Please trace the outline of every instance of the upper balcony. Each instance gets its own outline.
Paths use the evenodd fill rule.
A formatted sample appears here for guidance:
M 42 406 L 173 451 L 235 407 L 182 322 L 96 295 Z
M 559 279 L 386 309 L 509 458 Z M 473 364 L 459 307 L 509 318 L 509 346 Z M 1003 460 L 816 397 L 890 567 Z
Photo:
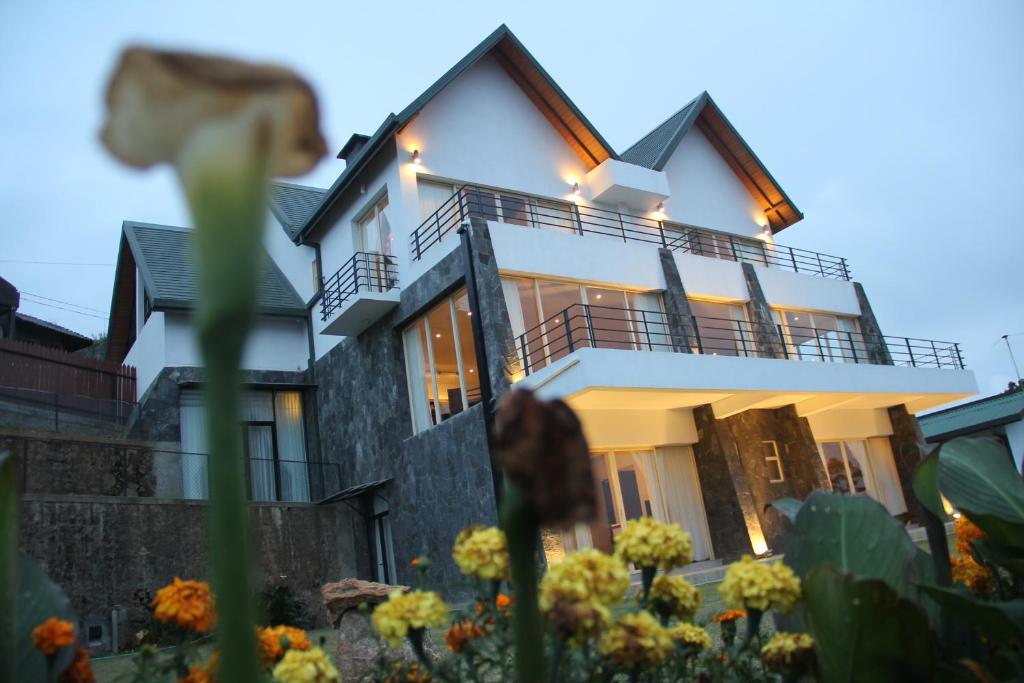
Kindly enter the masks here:
M 359 334 L 397 305 L 399 301 L 397 265 L 393 256 L 378 253 L 356 252 L 340 269 L 324 282 L 320 303 L 322 321 L 327 323 L 321 333 L 342 336 L 353 336 Z
M 845 258 L 780 245 L 760 240 L 678 223 L 639 216 L 547 198 L 526 195 L 507 190 L 464 185 L 410 235 L 410 249 L 413 260 L 417 260 L 456 230 L 467 219 L 475 217 L 517 225 L 583 236 L 597 236 L 631 242 L 646 243 L 673 250 L 718 259 L 751 263 L 787 271 L 849 281 L 851 277 Z

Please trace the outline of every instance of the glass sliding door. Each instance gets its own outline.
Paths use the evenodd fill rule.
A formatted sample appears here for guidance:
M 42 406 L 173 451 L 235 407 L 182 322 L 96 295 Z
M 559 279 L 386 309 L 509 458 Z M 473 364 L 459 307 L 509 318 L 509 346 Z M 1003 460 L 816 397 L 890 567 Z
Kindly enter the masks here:
M 856 318 L 826 313 L 788 310 L 774 310 L 773 315 L 782 328 L 783 335 L 789 357 L 804 360 L 831 362 L 866 362 L 867 358 L 866 348 Z
M 833 490 L 838 493 L 847 494 L 870 494 L 875 497 L 871 468 L 868 461 L 865 442 L 861 440 L 819 442 L 819 450 Z
M 689 304 L 696 323 L 697 340 L 691 340 L 694 350 L 707 355 L 742 356 L 756 356 L 756 342 L 749 330 L 746 321 L 745 307 L 741 304 L 734 304 L 690 299 Z
M 182 474 L 182 497 L 186 499 L 208 499 L 206 428 L 206 413 L 201 392 L 197 390 L 182 390 L 180 397 L 181 462 Z

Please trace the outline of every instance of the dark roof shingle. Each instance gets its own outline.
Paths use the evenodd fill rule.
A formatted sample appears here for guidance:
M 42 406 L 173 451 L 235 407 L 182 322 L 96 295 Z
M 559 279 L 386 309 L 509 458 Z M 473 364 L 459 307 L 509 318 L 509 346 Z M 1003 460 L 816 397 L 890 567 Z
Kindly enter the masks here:
M 321 203 L 327 191 L 324 189 L 276 181 L 271 184 L 270 195 L 270 207 L 274 215 L 281 223 L 289 238 L 294 239 L 305 223 Z
M 620 159 L 626 162 L 652 169 L 657 167 L 662 156 L 673 149 L 678 141 L 677 137 L 688 129 L 694 117 L 699 113 L 699 109 L 696 105 L 701 96 L 698 96 L 626 150 L 620 154 Z

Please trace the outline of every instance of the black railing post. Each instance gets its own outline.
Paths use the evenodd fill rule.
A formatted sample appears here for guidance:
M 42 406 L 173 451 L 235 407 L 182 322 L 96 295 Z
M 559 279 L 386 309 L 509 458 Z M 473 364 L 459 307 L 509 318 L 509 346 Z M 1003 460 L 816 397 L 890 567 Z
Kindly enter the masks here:
M 819 275 L 823 277 L 825 276 L 825 272 L 822 264 L 821 257 L 821 253 L 816 253 L 816 255 L 819 271 Z
M 658 220 L 658 224 L 661 238 L 662 246 L 667 249 L 668 246 L 667 241 L 665 233 L 663 221 Z
M 782 324 L 776 324 L 779 336 L 782 341 L 782 347 L 784 359 L 789 359 L 788 345 L 786 341 Z
M 840 261 L 844 279 L 848 281 L 850 280 L 850 276 L 846 259 L 841 256 Z
M 413 232 L 414 244 L 415 260 L 419 260 L 421 257 L 420 234 L 418 229 Z
M 353 267 L 353 294 L 358 293 L 359 289 L 359 275 L 360 253 L 357 252 L 354 256 Z
M 620 224 L 620 228 L 624 242 L 628 241 L 626 234 L 626 230 L 622 214 L 616 211 L 616 216 L 617 216 Z
M 590 344 L 592 348 L 597 348 L 596 336 L 595 336 L 590 307 L 589 305 L 583 305 L 585 320 L 587 325 Z
M 699 327 L 696 316 L 691 316 L 693 330 L 695 339 L 697 346 L 697 350 L 698 354 L 703 354 L 703 349 L 702 342 L 700 334 Z
M 572 213 L 574 217 L 575 222 L 578 227 L 578 231 L 580 236 L 584 236 L 584 232 L 582 219 L 580 215 L 579 208 L 578 204 L 574 203 L 572 205 Z
M 729 241 L 730 247 L 734 260 L 739 261 L 739 256 L 737 251 L 734 237 L 730 234 Z
M 904 338 L 906 347 L 908 351 L 911 366 L 916 368 L 916 364 L 911 344 L 909 338 Z
M 856 349 L 856 345 L 853 339 L 852 332 L 847 332 L 847 334 L 853 358 L 853 362 L 856 364 L 859 362 Z
M 819 356 L 824 363 L 825 357 L 822 344 L 821 337 L 818 330 L 814 328 L 808 328 L 814 333 L 819 351 Z
M 738 335 L 739 335 L 743 357 L 748 357 L 746 337 L 743 330 L 741 321 L 734 321 L 736 325 Z
M 645 310 L 641 309 L 640 311 L 641 315 L 641 319 L 643 324 L 644 330 L 644 335 L 647 341 L 648 350 L 653 350 L 653 344 L 652 342 Z
M 528 350 L 526 338 L 527 336 L 525 333 L 519 337 L 520 343 L 520 348 L 525 376 L 529 376 L 530 372 L 530 363 L 528 355 Z
M 954 348 L 956 353 L 958 366 L 959 369 L 964 369 L 964 365 L 959 344 L 960 343 L 954 343 Z
M 935 345 L 935 341 L 931 339 L 931 346 L 935 362 L 936 368 L 940 368 L 941 366 Z
M 569 309 L 567 308 L 562 311 L 562 316 L 564 329 L 567 340 L 567 344 L 568 352 L 571 353 L 574 351 L 574 345 L 572 337 L 572 332 L 569 313 Z

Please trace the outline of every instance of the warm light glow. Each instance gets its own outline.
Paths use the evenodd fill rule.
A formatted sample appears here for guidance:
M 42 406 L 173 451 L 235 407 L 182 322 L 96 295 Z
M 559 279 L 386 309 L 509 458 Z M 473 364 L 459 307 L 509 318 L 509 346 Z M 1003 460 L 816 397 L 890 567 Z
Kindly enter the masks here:
M 751 537 L 751 542 L 753 551 L 756 556 L 760 556 L 768 552 L 768 547 L 762 534 L 758 534 L 756 538 L 753 534 Z
M 417 149 L 412 152 L 412 162 L 416 164 L 422 164 L 420 151 Z
M 469 368 L 468 371 L 470 373 L 474 373 L 475 371 L 475 369 L 473 368 Z
M 657 213 L 664 214 L 665 210 L 665 207 L 664 202 L 659 202 L 655 210 Z
M 580 194 L 580 187 L 578 182 L 574 182 L 572 186 L 572 193 L 577 196 L 581 195 Z
M 769 226 L 769 222 L 766 216 L 762 213 L 757 213 L 754 218 L 757 225 L 763 228 L 767 228 Z
M 435 336 L 435 338 L 441 338 L 442 335 L 440 333 L 436 333 Z
M 952 516 L 953 516 L 954 519 L 960 519 L 961 515 L 962 514 L 958 512 L 954 512 Z

